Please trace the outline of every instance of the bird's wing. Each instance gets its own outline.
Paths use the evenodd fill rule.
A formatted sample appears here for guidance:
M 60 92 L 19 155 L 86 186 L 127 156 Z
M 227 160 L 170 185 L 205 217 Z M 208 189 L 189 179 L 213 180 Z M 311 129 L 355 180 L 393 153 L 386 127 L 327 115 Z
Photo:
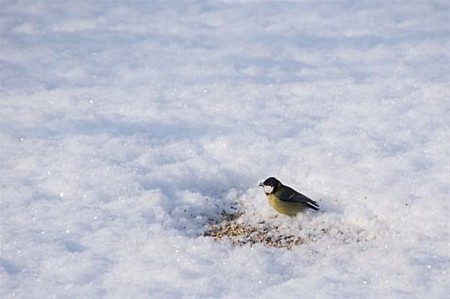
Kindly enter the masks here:
M 296 191 L 289 187 L 286 187 L 285 191 L 280 193 L 279 197 L 281 201 L 294 202 L 300 202 L 305 204 L 309 207 L 315 210 L 319 210 L 319 204 L 315 201 Z

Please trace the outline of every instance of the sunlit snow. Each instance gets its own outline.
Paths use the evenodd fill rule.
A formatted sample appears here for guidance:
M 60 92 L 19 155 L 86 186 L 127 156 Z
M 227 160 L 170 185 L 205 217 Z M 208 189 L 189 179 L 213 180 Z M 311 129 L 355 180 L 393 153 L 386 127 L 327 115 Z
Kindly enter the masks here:
M 29 1 L 1 0 L 0 5 L 0 125 L 1 217 L 0 298 L 9 298 L 349 298 L 449 298 L 449 139 L 449 1 Z M 320 203 L 321 211 L 309 211 L 292 218 L 279 215 L 269 206 L 259 183 L 271 175 Z M 247 230 L 265 242 L 255 242 L 240 235 L 230 238 L 206 231 L 219 227 L 224 214 L 244 213 L 233 221 L 234 229 Z M 271 239 L 289 237 L 294 247 L 270 247 Z

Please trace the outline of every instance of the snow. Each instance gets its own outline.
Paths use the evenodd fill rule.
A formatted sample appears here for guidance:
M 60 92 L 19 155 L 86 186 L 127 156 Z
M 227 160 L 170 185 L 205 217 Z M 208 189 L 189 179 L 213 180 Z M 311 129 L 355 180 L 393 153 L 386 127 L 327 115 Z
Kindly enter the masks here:
M 331 298 L 450 298 L 449 267 L 450 94 L 449 89 L 449 1 L 326 1 L 322 2 L 268 1 L 24 1 L 2 0 L 0 4 L 1 243 L 0 276 L 0 298 L 177 298 L 196 297 Z M 236 209 L 245 213 L 236 221 L 246 225 L 276 227 L 276 232 L 301 238 L 308 241 L 288 249 L 255 244 L 236 245 L 232 239 L 217 240 L 204 235 L 210 224 Z M 319 202 L 322 211 L 305 213 L 293 218 L 275 215 L 258 184 L 270 175 Z

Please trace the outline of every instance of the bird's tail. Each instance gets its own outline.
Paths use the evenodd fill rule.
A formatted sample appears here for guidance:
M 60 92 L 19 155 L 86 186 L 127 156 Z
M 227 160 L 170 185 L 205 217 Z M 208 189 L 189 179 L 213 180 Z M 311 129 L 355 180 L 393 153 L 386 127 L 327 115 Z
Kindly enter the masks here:
M 320 207 L 318 203 L 316 201 L 312 200 L 308 200 L 306 203 L 308 206 L 309 207 L 317 211 L 321 208 Z

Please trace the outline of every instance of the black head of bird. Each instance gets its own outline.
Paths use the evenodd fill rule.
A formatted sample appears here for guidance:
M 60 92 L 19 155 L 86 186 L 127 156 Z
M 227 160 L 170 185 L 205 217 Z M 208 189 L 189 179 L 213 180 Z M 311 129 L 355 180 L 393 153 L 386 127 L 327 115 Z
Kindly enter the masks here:
M 280 181 L 273 177 L 269 177 L 263 182 L 258 185 L 262 187 L 263 187 L 265 194 L 268 195 L 276 192 L 280 183 L 281 183 Z

